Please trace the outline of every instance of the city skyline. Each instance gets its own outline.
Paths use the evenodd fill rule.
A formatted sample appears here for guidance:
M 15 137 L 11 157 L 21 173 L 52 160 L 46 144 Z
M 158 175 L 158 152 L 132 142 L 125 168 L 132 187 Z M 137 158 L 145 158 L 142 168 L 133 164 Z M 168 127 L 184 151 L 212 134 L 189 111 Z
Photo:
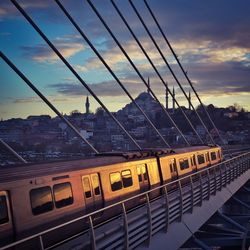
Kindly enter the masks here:
M 212 103 L 216 106 L 224 107 L 237 103 L 246 109 L 250 109 L 250 95 L 249 91 L 250 63 L 248 24 L 250 20 L 247 10 L 250 6 L 246 1 L 235 1 L 229 4 L 225 1 L 201 3 L 195 0 L 188 4 L 180 0 L 175 2 L 165 1 L 148 1 L 179 57 L 205 104 Z M 66 113 L 76 109 L 82 110 L 87 93 L 56 56 L 45 44 L 17 10 L 7 1 L 0 1 L 1 49 L 32 82 L 46 95 L 61 112 Z M 64 16 L 56 4 L 49 1 L 35 2 L 26 0 L 19 2 L 27 11 L 77 71 L 108 107 L 112 111 L 116 111 L 130 102 L 122 91 L 91 50 Z M 133 95 L 135 97 L 146 89 L 139 79 L 94 13 L 85 1 L 73 5 L 71 1 L 61 1 L 107 61 L 111 67 Z M 23 118 L 29 115 L 47 114 L 55 116 L 10 68 L 1 59 L 0 68 L 2 73 L 0 94 L 1 100 L 1 118 L 6 119 L 13 117 L 19 117 Z M 151 87 L 164 105 L 165 103 L 165 89 L 161 84 L 135 42 L 117 14 L 109 1 L 93 1 L 93 2 L 142 73 L 145 79 L 150 78 Z M 177 101 L 188 108 L 188 103 L 184 98 L 161 59 L 136 16 L 127 1 L 115 1 L 151 57 L 164 78 L 168 82 L 170 89 L 175 85 Z M 154 36 L 163 49 L 187 92 L 189 88 L 158 32 L 145 7 L 143 1 L 139 1 L 135 4 L 140 10 Z M 91 97 L 91 110 L 94 111 L 98 106 Z M 198 102 L 192 97 L 195 107 Z

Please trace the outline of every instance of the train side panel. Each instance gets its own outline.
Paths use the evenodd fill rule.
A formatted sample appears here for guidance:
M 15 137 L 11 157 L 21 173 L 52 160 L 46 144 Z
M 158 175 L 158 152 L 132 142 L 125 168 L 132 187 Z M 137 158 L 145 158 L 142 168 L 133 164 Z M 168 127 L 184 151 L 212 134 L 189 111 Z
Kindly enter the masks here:
M 16 232 L 19 238 L 29 234 L 31 229 L 35 232 L 43 230 L 48 227 L 48 221 L 50 228 L 59 222 L 61 223 L 73 218 L 73 215 L 81 216 L 84 212 L 83 208 L 85 207 L 79 180 L 75 178 L 70 178 L 63 180 L 51 181 L 51 177 L 43 178 L 43 183 L 35 184 L 39 182 L 23 185 L 18 188 L 11 190 L 11 196 L 13 207 L 15 208 L 14 217 Z

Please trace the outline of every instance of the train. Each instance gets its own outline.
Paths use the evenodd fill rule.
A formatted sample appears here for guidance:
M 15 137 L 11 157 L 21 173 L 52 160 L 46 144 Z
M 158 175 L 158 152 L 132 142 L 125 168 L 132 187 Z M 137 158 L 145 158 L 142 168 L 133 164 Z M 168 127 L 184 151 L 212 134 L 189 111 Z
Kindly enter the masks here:
M 10 243 L 60 224 L 67 221 L 100 209 L 104 207 L 146 191 L 190 174 L 218 163 L 222 161 L 222 152 L 221 147 L 214 145 L 202 145 L 173 149 L 151 149 L 138 152 L 116 153 L 104 154 L 84 159 L 20 165 L 0 168 L 0 246 Z M 105 215 L 100 214 L 98 220 L 104 219 Z M 136 206 L 135 204 L 129 205 Z

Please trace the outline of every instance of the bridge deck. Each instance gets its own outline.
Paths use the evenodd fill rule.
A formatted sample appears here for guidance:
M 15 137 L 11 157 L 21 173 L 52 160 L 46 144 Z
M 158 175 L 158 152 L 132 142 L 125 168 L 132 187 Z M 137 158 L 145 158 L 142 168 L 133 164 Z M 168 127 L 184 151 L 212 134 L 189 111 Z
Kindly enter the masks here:
M 212 195 L 209 200 L 205 200 L 202 202 L 202 206 L 198 206 L 193 208 L 193 212 L 184 214 L 180 222 L 176 222 L 170 225 L 166 233 L 162 232 L 158 233 L 153 237 L 149 246 L 141 246 L 137 249 L 155 249 L 159 250 L 163 249 L 165 250 L 167 245 L 169 249 L 179 249 L 189 238 L 193 236 L 198 229 L 217 211 L 222 207 L 224 203 L 230 199 L 250 178 L 250 169 L 243 174 L 235 180 L 222 189 L 222 190 L 217 192 L 216 195 Z
M 14 243 L 2 248 L 6 249 L 30 240 L 37 240 L 40 244 L 40 249 L 133 249 L 137 248 L 142 249 L 166 249 L 166 245 L 171 249 L 178 249 L 233 195 L 249 180 L 250 174 L 250 152 L 248 152 L 183 178 L 128 199 L 117 203 L 71 221 L 32 236 L 19 242 Z M 48 245 L 46 241 L 46 235 L 67 227 L 73 225 L 74 222 L 82 223 L 88 221 L 89 228 L 79 234 L 56 245 L 52 246 Z M 103 213 L 111 209 L 121 213 L 107 222 L 98 225 L 94 219 L 97 214 Z M 139 200 L 143 201 L 140 206 L 127 211 L 125 207 L 129 204 Z M 157 191 L 160 195 L 152 197 Z

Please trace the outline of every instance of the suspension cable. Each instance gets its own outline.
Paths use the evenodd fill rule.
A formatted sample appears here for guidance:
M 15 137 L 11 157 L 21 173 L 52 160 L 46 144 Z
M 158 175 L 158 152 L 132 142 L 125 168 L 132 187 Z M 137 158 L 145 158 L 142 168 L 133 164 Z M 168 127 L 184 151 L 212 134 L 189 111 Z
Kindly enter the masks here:
M 114 78 L 120 86 L 130 99 L 135 106 L 136 106 L 146 119 L 155 131 L 160 137 L 165 144 L 165 146 L 166 144 L 169 148 L 170 146 L 163 137 L 159 131 L 152 122 L 146 114 L 136 102 L 128 91 L 118 78 L 111 68 L 110 68 L 106 62 L 103 58 L 90 41 L 79 26 L 77 24 L 71 16 L 63 6 L 60 2 L 59 0 L 55 0 L 55 1 L 59 6 L 73 25 L 78 31 L 98 57 L 106 68 Z
M 168 92 L 171 96 L 181 111 L 185 118 L 196 135 L 201 143 L 204 144 L 204 143 L 200 136 L 195 129 L 193 125 L 176 99 L 173 94 L 168 87 L 167 83 L 164 81 L 161 75 L 157 69 L 153 62 L 148 55 L 146 51 L 137 37 L 131 28 L 123 15 L 116 4 L 115 4 L 114 0 L 111 0 L 111 2 L 118 14 L 121 18 L 128 29 L 135 40 L 145 56 L 160 79 L 163 84 L 166 88 Z
M 144 2 L 147 8 L 155 22 L 163 37 L 168 46 L 175 58 L 185 77 L 190 85 L 198 100 L 206 114 L 219 137 L 222 143 L 222 144 L 226 145 L 225 144 L 217 128 L 207 110 L 203 104 L 200 98 L 191 81 L 183 67 L 174 50 L 171 45 L 162 29 L 153 12 L 148 4 L 146 0 L 144 0 Z M 112 1 L 114 0 L 110 0 Z
M 143 77 L 135 65 L 117 39 L 102 17 L 90 0 L 87 0 L 87 1 L 100 20 L 103 24 L 118 46 L 121 50 L 124 55 L 130 63 L 144 84 L 144 85 L 148 87 L 149 90 L 158 104 L 159 104 L 163 111 L 167 116 L 175 127 L 187 145 L 191 145 L 189 143 L 177 125 L 169 114 L 168 112 L 162 105 L 152 90 L 148 85 Z
M 27 79 L 27 77 L 10 61 L 1 51 L 0 54 L 4 61 L 14 70 L 16 74 L 18 74 L 21 79 L 40 97 L 50 108 L 51 109 L 67 124 L 77 135 L 78 136 L 96 153 L 99 153 L 87 139 L 83 137 L 75 127 L 59 112 L 45 96 Z
M 151 39 L 158 51 L 162 58 L 172 75 L 175 80 L 182 91 L 187 100 L 189 101 L 189 99 L 186 93 L 178 79 L 175 74 L 159 47 L 149 30 L 146 25 L 141 16 L 137 10 L 135 6 L 132 1 L 133 0 L 128 0 L 131 6 L 144 27 L 147 33 Z M 215 144 L 215 143 L 211 135 L 203 121 L 198 113 L 195 109 L 192 103 L 191 102 L 191 106 L 195 112 L 202 125 L 209 136 L 212 143 Z
M 19 154 L 11 147 L 5 142 L 0 138 L 0 143 L 9 151 L 17 158 L 22 162 L 26 164 L 29 163 Z
M 94 98 L 99 104 L 115 122 L 130 139 L 139 150 L 141 150 L 141 148 L 139 145 L 128 132 L 123 126 L 114 116 L 101 101 L 88 85 L 86 83 L 73 68 L 70 64 L 62 55 L 52 43 L 34 22 L 31 18 L 22 8 L 16 1 L 17 0 L 11 0 L 12 2 L 21 13 L 32 26 L 38 33 L 46 42 L 50 47 L 57 55 L 67 67 L 74 75 L 79 81 L 88 91 Z

